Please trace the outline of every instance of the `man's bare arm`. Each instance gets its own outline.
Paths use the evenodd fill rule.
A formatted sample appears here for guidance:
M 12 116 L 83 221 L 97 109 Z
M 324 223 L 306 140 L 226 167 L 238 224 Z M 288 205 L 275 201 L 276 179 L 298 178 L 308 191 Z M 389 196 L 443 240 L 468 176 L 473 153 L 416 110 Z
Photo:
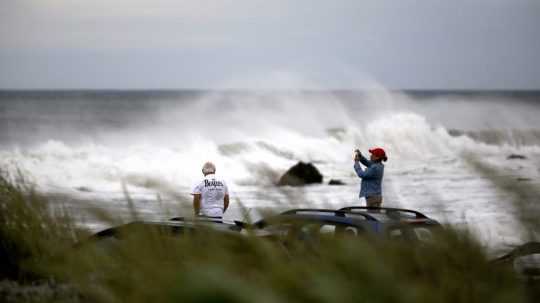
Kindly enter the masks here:
M 198 215 L 200 210 L 201 204 L 201 194 L 194 194 L 193 197 L 193 206 L 195 215 Z
M 226 211 L 229 205 L 229 196 L 227 193 L 224 197 L 224 212 Z

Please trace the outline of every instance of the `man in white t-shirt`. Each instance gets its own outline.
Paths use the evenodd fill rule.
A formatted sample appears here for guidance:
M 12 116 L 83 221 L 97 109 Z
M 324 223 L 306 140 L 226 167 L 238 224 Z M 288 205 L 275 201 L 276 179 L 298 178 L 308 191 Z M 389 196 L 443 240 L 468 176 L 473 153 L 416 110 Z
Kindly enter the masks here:
M 223 214 L 227 209 L 229 205 L 229 195 L 227 186 L 225 182 L 215 177 L 216 168 L 214 164 L 210 162 L 203 164 L 202 171 L 204 178 L 202 181 L 195 186 L 192 192 L 194 212 L 196 216 L 201 216 L 217 218 L 222 218 Z

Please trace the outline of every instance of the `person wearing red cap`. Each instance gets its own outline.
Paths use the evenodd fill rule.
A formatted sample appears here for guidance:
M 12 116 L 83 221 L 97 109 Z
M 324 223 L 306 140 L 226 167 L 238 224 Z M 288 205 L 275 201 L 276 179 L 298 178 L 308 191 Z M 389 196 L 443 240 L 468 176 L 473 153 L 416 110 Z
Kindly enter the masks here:
M 364 157 L 359 150 L 355 150 L 354 163 L 354 167 L 356 174 L 362 179 L 359 196 L 360 198 L 364 197 L 366 200 L 367 207 L 380 207 L 382 203 L 382 181 L 384 173 L 384 166 L 382 162 L 386 162 L 388 159 L 383 148 L 375 148 L 369 150 L 371 155 L 369 160 Z M 367 167 L 364 170 L 360 164 L 361 163 Z

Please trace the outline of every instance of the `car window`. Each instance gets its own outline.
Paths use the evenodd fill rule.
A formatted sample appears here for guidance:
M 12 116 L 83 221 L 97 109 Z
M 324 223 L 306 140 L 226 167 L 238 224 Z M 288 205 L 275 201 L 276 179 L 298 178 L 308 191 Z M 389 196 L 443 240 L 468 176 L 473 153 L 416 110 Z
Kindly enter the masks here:
M 351 235 L 355 236 L 359 234 L 359 230 L 357 227 L 339 224 L 327 223 L 310 223 L 312 224 L 307 224 L 302 227 L 302 232 L 311 234 L 328 235 L 332 236 L 339 235 Z
M 389 230 L 388 234 L 391 239 L 404 239 L 404 233 L 402 229 L 400 228 L 393 228 Z
M 366 220 L 366 216 L 362 214 L 352 213 L 346 213 L 343 215 L 347 218 L 351 218 L 355 219 Z M 373 216 L 373 214 L 368 214 L 371 216 Z
M 403 212 L 398 212 L 398 216 L 401 218 L 406 219 L 414 219 L 416 218 L 416 214 L 415 213 Z
M 344 235 L 351 236 L 358 236 L 362 232 L 361 228 L 345 224 L 321 222 L 317 221 L 316 222 L 310 221 L 300 221 L 296 222 L 284 222 L 277 224 L 272 224 L 268 225 L 261 230 L 263 232 L 284 238 L 304 239 L 307 237 L 318 237 L 322 235 L 327 236 L 340 236 Z
M 320 226 L 319 232 L 322 234 L 335 234 L 336 229 L 336 225 L 324 224 Z
M 423 242 L 429 242 L 433 241 L 433 236 L 432 231 L 425 227 L 415 227 L 417 228 L 413 228 L 414 234 L 415 234 L 417 239 Z
M 364 230 L 359 227 L 355 226 L 342 225 L 338 225 L 336 226 L 335 235 L 342 236 L 350 236 L 355 237 L 360 235 L 363 231 Z
M 514 269 L 519 273 L 523 275 L 540 276 L 540 252 L 535 254 L 531 254 L 517 257 L 513 263 Z
M 356 227 L 348 226 L 342 230 L 339 234 L 344 236 L 345 237 L 357 237 L 360 233 L 359 229 Z
M 301 229 L 300 229 L 303 234 L 314 234 L 318 232 L 319 232 L 320 226 L 320 224 L 318 223 L 308 223 L 310 224 L 306 224 L 302 225 Z
M 345 234 L 348 235 L 353 235 L 355 236 L 359 234 L 359 232 L 358 228 L 354 227 L 350 227 L 350 226 L 345 228 Z

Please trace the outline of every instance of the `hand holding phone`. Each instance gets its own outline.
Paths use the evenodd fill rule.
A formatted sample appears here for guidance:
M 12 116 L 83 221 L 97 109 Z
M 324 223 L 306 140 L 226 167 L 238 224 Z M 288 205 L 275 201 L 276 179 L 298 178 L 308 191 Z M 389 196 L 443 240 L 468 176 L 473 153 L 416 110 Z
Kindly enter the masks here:
M 354 161 L 359 161 L 361 156 L 361 151 L 360 153 L 359 149 L 356 149 L 354 152 Z

